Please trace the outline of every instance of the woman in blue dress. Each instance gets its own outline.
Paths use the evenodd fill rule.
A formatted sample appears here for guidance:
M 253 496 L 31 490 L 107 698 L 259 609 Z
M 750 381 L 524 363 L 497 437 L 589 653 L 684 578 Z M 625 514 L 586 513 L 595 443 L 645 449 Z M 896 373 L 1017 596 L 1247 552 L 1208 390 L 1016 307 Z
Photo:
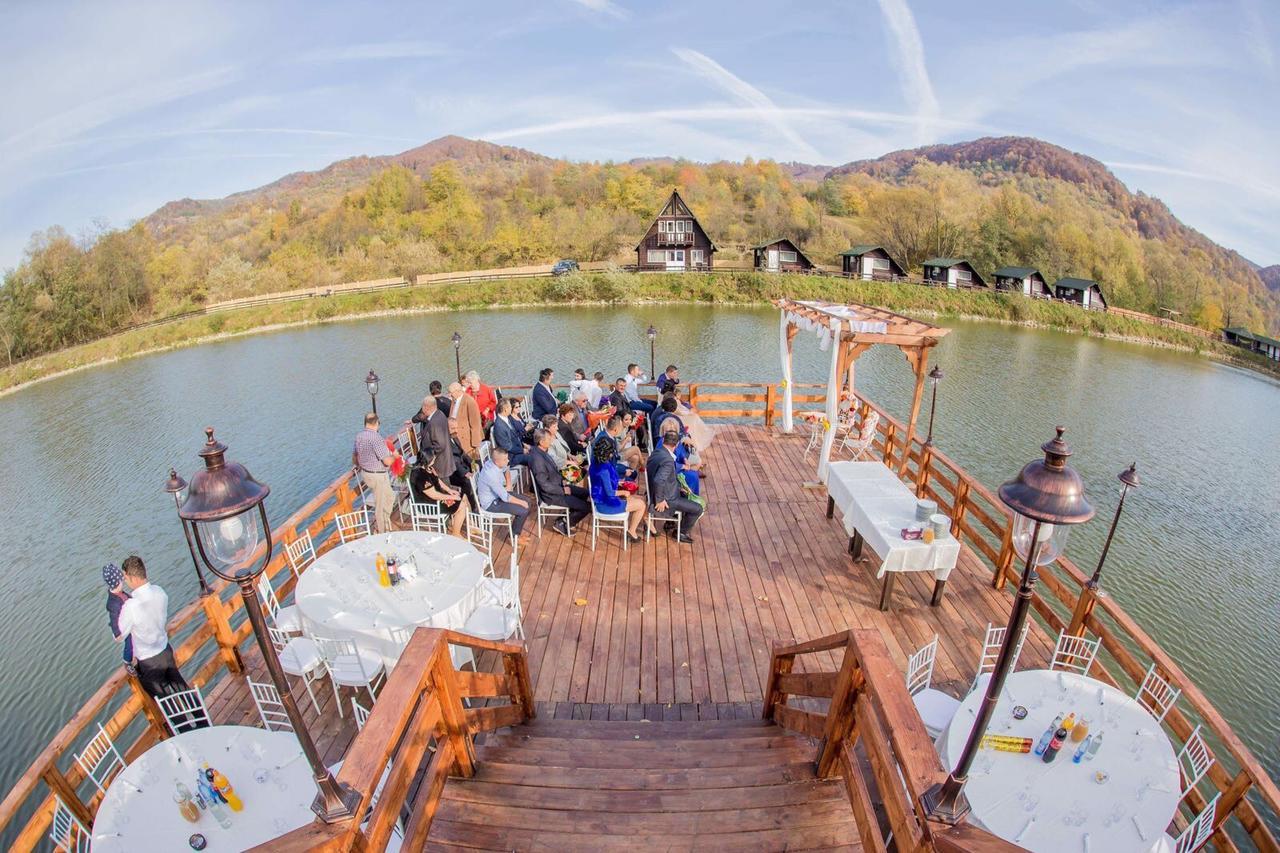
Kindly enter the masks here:
M 643 499 L 620 488 L 619 477 L 615 464 L 617 452 L 615 442 L 607 435 L 602 435 L 592 446 L 592 459 L 588 473 L 591 497 L 595 510 L 603 514 L 618 514 L 626 512 L 630 519 L 627 534 L 632 543 L 640 541 L 639 528 L 647 509 Z

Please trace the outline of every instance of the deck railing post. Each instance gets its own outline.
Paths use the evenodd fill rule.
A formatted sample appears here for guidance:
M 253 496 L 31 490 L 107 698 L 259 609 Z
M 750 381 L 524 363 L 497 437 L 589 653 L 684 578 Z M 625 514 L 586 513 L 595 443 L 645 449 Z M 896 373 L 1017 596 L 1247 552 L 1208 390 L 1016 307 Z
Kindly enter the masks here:
M 460 775 L 471 778 L 475 772 L 475 761 L 474 746 L 452 665 L 447 643 L 442 643 L 441 649 L 436 652 L 433 676 L 434 687 L 440 698 L 442 718 L 446 735 L 452 744 Z
M 962 529 L 962 522 L 966 514 L 971 487 L 968 479 L 959 478 L 957 489 L 953 500 L 951 533 L 958 541 L 961 537 Z
M 766 387 L 766 401 L 764 417 L 764 425 L 766 430 L 772 429 L 775 415 L 776 402 L 774 385 L 768 384 Z
M 145 691 L 136 675 L 130 673 L 127 680 L 131 691 L 139 703 L 143 712 L 148 720 L 149 727 L 157 736 L 160 741 L 169 738 L 169 730 L 164 717 L 154 699 Z
M 55 766 L 51 764 L 45 768 L 42 777 L 50 789 L 74 816 L 87 828 L 92 829 L 94 817 L 94 812 L 82 802 L 75 790 L 62 772 Z
M 240 674 L 245 670 L 229 619 L 229 606 L 222 601 L 218 592 L 216 591 L 199 599 L 213 631 L 215 641 L 219 648 L 219 654 L 227 668 L 232 674 Z
M 1012 542 L 1012 522 L 1007 522 L 1003 532 L 1000 551 L 996 563 L 992 581 L 993 589 L 1003 589 L 1007 582 L 1009 570 L 1012 565 L 1014 553 Z
M 1087 583 L 1080 591 L 1068 626 L 1065 633 L 1078 636 L 1084 636 L 1086 623 L 1094 608 L 1096 602 L 1097 590 Z
M 517 655 L 504 654 L 503 659 L 504 670 L 511 680 L 513 685 L 513 692 L 509 695 L 513 704 L 518 704 L 523 708 L 525 719 L 532 719 L 536 717 L 536 713 L 526 654 L 523 652 Z
M 854 707 L 863 684 L 863 675 L 859 665 L 855 648 L 855 640 L 851 636 L 845 648 L 830 704 L 827 713 L 825 732 L 818 751 L 816 774 L 819 778 L 827 778 L 837 771 L 839 752 L 855 723 Z
M 786 696 L 780 689 L 780 680 L 782 676 L 790 673 L 794 665 L 794 655 L 780 655 L 775 652 L 771 659 L 771 664 L 764 696 L 762 718 L 766 720 L 774 720 L 774 712 L 777 705 L 785 702 Z
M 923 445 L 920 453 L 919 466 L 917 473 L 917 497 L 924 497 L 929 481 L 933 459 L 933 452 L 932 445 L 927 444 Z
M 893 464 L 894 444 L 896 433 L 896 426 L 891 422 L 885 427 L 884 452 L 883 460 L 885 465 L 891 468 L 896 468 Z

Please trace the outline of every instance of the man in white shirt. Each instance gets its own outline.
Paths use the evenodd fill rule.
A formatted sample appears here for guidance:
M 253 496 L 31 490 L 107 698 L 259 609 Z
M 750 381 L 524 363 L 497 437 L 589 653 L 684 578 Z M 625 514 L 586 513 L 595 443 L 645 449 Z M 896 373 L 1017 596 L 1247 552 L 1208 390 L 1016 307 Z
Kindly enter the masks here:
M 648 415 L 652 415 L 656 407 L 654 402 L 642 399 L 639 394 L 638 383 L 643 382 L 647 379 L 638 364 L 630 363 L 627 370 L 625 393 L 632 409 L 641 411 Z
M 178 669 L 167 634 L 168 595 L 159 586 L 148 581 L 145 565 L 139 556 L 129 556 L 122 564 L 124 579 L 131 591 L 131 596 L 121 609 L 119 620 L 120 642 L 126 637 L 131 637 L 139 681 L 151 696 L 158 697 L 191 689 Z

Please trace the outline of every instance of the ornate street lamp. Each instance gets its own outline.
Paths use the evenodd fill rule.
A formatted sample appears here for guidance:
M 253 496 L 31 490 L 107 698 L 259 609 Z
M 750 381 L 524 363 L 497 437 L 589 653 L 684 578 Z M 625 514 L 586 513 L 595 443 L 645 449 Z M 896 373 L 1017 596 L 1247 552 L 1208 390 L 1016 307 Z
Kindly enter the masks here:
M 655 342 L 657 334 L 656 328 L 650 323 L 646 333 L 650 343 L 651 355 L 651 366 L 650 377 L 656 381 L 656 370 L 655 347 Z
M 933 446 L 933 433 L 934 417 L 936 410 L 936 403 L 937 387 L 940 379 L 943 378 L 943 374 L 939 366 L 935 365 L 928 375 L 932 383 L 932 393 L 930 415 L 928 427 L 928 432 L 925 446 Z
M 1122 485 L 1122 490 L 1110 528 L 1096 568 L 1086 585 L 1090 589 L 1095 591 L 1099 589 L 1101 573 L 1124 505 L 1125 499 L 1130 488 L 1139 488 L 1140 480 L 1136 472 L 1136 462 L 1116 476 Z
M 180 520 L 197 575 L 200 587 L 200 593 L 202 597 L 210 594 L 210 590 L 196 554 L 190 532 L 182 518 L 181 513 L 182 503 L 181 494 L 187 487 L 187 482 L 171 467 L 168 478 L 163 485 L 164 491 L 170 493 L 173 497 Z
M 264 505 L 271 488 L 255 480 L 243 465 L 225 460 L 226 446 L 214 440 L 212 427 L 208 427 L 206 442 L 199 454 L 206 466 L 192 475 L 186 499 L 178 509 L 190 542 L 194 539 L 193 560 L 197 552 L 204 565 L 217 576 L 237 584 L 263 658 L 309 764 L 319 791 L 311 809 L 326 823 L 352 816 L 360 800 L 359 792 L 339 784 L 325 766 L 290 691 L 266 625 L 254 584 L 271 560 L 272 536 Z M 262 563 L 254 568 L 256 552 L 260 542 L 264 543 Z
M 1029 610 L 1038 567 L 1054 562 L 1063 551 L 1070 526 L 1088 521 L 1095 513 L 1085 496 L 1082 478 L 1066 462 L 1072 451 L 1062 437 L 1065 428 L 1057 427 L 1057 437 L 1041 446 L 1046 458 L 1028 463 L 1015 478 L 998 489 L 999 498 L 1014 512 L 1012 543 L 1018 556 L 1025 559 L 1021 580 L 993 672 L 961 756 L 945 782 L 930 788 L 923 796 L 923 804 L 930 817 L 948 824 L 960 823 L 971 809 L 963 791 L 971 765 L 979 749 L 1012 664 L 1014 652 Z
M 376 373 L 371 368 L 365 380 L 365 384 L 371 399 L 372 410 L 373 414 L 377 415 L 376 401 L 376 397 L 378 393 L 380 380 Z
M 456 371 L 459 382 L 462 378 L 462 373 L 460 367 L 460 346 L 462 339 L 459 333 L 456 330 L 451 337 L 451 341 L 455 350 L 455 361 Z

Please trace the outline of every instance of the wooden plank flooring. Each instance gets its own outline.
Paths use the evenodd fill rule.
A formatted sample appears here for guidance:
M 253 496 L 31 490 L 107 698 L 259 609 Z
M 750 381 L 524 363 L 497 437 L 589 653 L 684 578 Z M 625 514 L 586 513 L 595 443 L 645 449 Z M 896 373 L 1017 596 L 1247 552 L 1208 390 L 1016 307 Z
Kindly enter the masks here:
M 695 544 L 679 545 L 663 535 L 623 551 L 618 533 L 607 531 L 592 552 L 589 523 L 579 526 L 570 540 L 548 529 L 540 539 L 531 519 L 522 538 L 519 558 L 530 670 L 541 715 L 556 719 L 663 720 L 745 719 L 759 716 L 768 663 L 774 643 L 811 639 L 852 627 L 878 629 L 903 668 L 911 651 L 940 635 L 934 685 L 959 696 L 971 681 L 987 623 L 1005 624 L 1011 603 L 1008 593 L 991 589 L 989 571 L 966 546 L 939 608 L 927 606 L 933 580 L 912 573 L 900 576 L 890 613 L 877 610 L 880 588 L 873 562 L 852 563 L 840 519 L 825 519 L 825 491 L 801 485 L 813 476 L 813 459 L 803 460 L 804 438 L 771 433 L 754 426 L 720 426 L 706 458 L 712 475 L 703 480 L 709 508 L 695 531 Z M 340 759 L 354 734 L 349 691 L 343 690 L 344 718 L 339 721 L 328 681 L 314 685 L 322 710 L 318 716 L 300 685 L 294 691 L 327 764 Z M 242 678 L 224 678 L 207 695 L 216 721 L 257 724 L 257 714 Z M 1053 642 L 1036 624 L 1023 651 L 1020 666 L 1046 666 Z M 797 671 L 835 670 L 833 653 L 797 660 Z M 254 650 L 245 657 L 254 680 L 268 681 Z M 494 562 L 503 575 L 510 547 L 501 535 Z M 481 655 L 480 669 L 497 668 Z

